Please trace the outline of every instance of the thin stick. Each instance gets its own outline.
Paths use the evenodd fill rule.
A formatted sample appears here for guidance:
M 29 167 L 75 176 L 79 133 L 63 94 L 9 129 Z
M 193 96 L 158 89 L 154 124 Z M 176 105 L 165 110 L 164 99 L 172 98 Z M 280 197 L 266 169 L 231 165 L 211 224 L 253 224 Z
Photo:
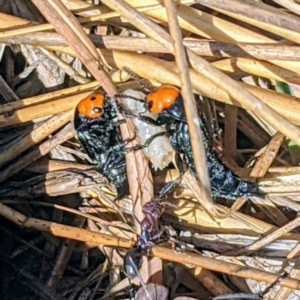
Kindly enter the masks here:
M 46 138 L 50 135 L 68 122 L 73 118 L 73 114 L 72 110 L 67 112 L 58 114 L 46 121 L 41 125 L 33 130 L 28 134 L 18 141 L 13 145 L 14 151 L 10 148 L 5 150 L 0 153 L 0 168 L 9 161 L 15 158 L 23 152 L 28 149 L 32 146 L 37 144 L 41 141 Z
M 43 232 L 47 232 L 55 236 L 66 238 L 93 244 L 97 245 L 101 244 L 107 246 L 128 248 L 132 247 L 134 243 L 133 240 L 122 238 L 117 237 L 101 233 L 91 231 L 76 227 L 60 224 L 53 222 L 38 219 L 34 218 L 29 218 L 26 216 L 7 206 L 0 202 L 0 215 L 22 227 L 38 230 Z
M 5 180 L 17 172 L 28 166 L 31 163 L 50 152 L 53 148 L 62 143 L 73 137 L 76 133 L 71 123 L 69 123 L 58 133 L 40 145 L 36 148 L 29 152 L 17 161 L 13 162 L 7 167 L 3 169 L 0 175 L 0 182 Z M 64 114 L 68 114 L 71 112 L 67 112 Z
M 99 63 L 99 56 L 96 48 L 84 31 L 77 19 L 70 12 L 60 0 L 32 0 L 47 20 L 51 23 L 58 33 L 60 33 L 77 56 L 87 68 L 97 81 L 101 83 L 106 93 L 112 98 L 118 93 L 111 79 Z M 128 178 L 130 189 L 130 193 L 135 200 L 142 198 L 144 204 L 151 200 L 153 187 L 152 176 L 147 163 L 146 164 L 142 151 L 134 153 L 133 152 L 126 155 L 126 161 Z M 122 137 L 124 140 L 134 136 L 133 125 L 130 127 L 130 119 L 126 122 L 128 123 L 120 125 Z M 122 115 L 118 114 L 118 119 L 124 119 Z M 134 141 L 130 146 L 134 146 L 138 143 Z
M 152 248 L 151 253 L 155 256 L 165 260 L 177 262 L 183 264 L 190 264 L 201 267 L 206 269 L 236 276 L 249 279 L 253 279 L 259 281 L 263 281 L 269 283 L 273 283 L 278 277 L 278 275 L 273 273 L 262 271 L 258 269 L 253 268 L 214 259 L 191 253 L 178 253 L 170 249 L 164 247 L 156 246 Z M 287 287 L 294 289 L 300 289 L 300 281 L 294 279 L 288 278 L 284 278 L 279 284 L 279 285 Z
M 250 58 L 255 58 L 261 60 L 276 60 L 299 61 L 300 57 L 300 46 L 276 44 L 262 44 L 248 43 L 233 44 L 221 42 L 203 40 L 194 38 L 187 38 L 183 40 L 183 45 L 192 50 L 192 51 L 201 56 L 231 57 Z M 162 46 L 151 38 L 146 38 L 119 36 L 99 36 L 92 34 L 89 36 L 97 48 L 104 48 L 114 50 L 124 50 L 125 47 L 127 51 L 140 51 L 146 53 L 170 53 L 170 51 Z M 67 44 L 60 34 L 49 32 L 37 32 L 29 34 L 11 37 L 0 38 L 0 43 L 13 44 L 27 44 L 45 47 L 58 46 L 67 47 Z
M 294 1 L 290 0 L 272 0 L 276 3 L 286 8 L 292 12 L 297 14 L 300 15 L 300 7 L 298 3 L 297 5 Z
M 226 91 L 238 103 L 247 105 L 247 107 L 263 119 L 270 123 L 274 127 L 299 145 L 300 145 L 300 130 L 268 106 L 263 103 L 257 98 L 248 92 L 232 79 L 213 67 L 206 61 L 187 49 L 189 60 L 192 66 L 198 73 L 203 75 L 216 84 L 221 89 Z M 158 25 L 137 11 L 126 3 L 118 0 L 104 0 L 103 2 L 109 7 L 117 11 L 147 35 L 151 37 L 171 51 L 173 51 L 173 48 L 170 36 Z
M 230 0 L 226 1 L 212 0 L 195 0 L 200 4 L 209 7 L 234 18 L 270 32 L 277 35 L 298 43 L 300 42 L 300 18 L 287 12 L 278 9 L 266 4 L 253 1 L 244 1 Z
M 181 30 L 180 29 L 177 18 L 177 11 L 174 2 L 171 0 L 163 0 L 166 6 L 169 22 L 170 33 L 174 40 L 174 51 L 176 63 L 178 68 L 181 85 L 182 96 L 184 101 L 184 107 L 187 119 L 191 143 L 192 147 L 196 170 L 202 186 L 200 197 L 203 202 L 208 203 L 212 203 L 211 194 L 210 179 L 208 173 L 206 156 L 202 136 L 201 128 L 199 122 L 198 110 L 193 93 L 193 88 L 191 80 L 189 76 L 189 71 L 188 64 L 182 40 Z M 212 211 L 215 216 L 217 211 Z
M 78 97 L 78 101 L 84 98 L 97 89 L 101 86 L 99 82 L 94 81 L 89 83 L 55 91 L 48 93 L 35 96 L 18 101 L 12 102 L 5 104 L 0 105 L 0 114 L 4 114 L 10 112 L 20 109 L 39 104 L 40 103 L 50 102 L 54 99 L 63 98 L 68 96 L 73 97 Z M 74 103 L 73 107 L 70 107 L 70 109 L 75 107 L 77 103 Z M 51 114 L 56 113 L 59 111 L 53 112 L 48 113 Z M 71 98 L 65 100 L 68 102 Z M 88 91 L 90 93 L 84 93 Z M 43 116 L 45 115 L 43 112 Z
M 70 47 L 75 51 L 79 58 L 85 65 L 91 73 L 103 86 L 109 96 L 113 97 L 117 92 L 111 80 L 108 76 L 105 71 L 99 68 L 98 59 L 99 57 L 96 49 L 73 14 L 70 13 L 60 0 L 45 1 L 37 0 L 32 0 L 32 1 L 49 22 L 52 24 L 56 31 L 62 35 Z

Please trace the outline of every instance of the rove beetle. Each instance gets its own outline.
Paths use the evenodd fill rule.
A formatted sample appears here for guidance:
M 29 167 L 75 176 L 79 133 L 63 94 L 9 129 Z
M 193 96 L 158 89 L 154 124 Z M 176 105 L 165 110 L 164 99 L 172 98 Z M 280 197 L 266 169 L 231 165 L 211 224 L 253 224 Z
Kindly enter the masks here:
M 74 124 L 80 141 L 84 149 L 91 159 L 95 160 L 100 173 L 107 177 L 115 186 L 118 194 L 117 199 L 120 199 L 129 194 L 129 186 L 127 177 L 126 164 L 125 158 L 127 151 L 125 147 L 130 140 L 122 140 L 120 129 L 119 125 L 127 121 L 123 120 L 116 120 L 117 114 L 110 101 L 110 99 L 102 94 L 92 94 L 80 101 L 77 106 L 75 112 Z
M 170 141 L 172 146 L 178 155 L 183 154 L 184 160 L 192 174 L 198 179 L 195 166 L 188 128 L 187 122 L 184 110 L 183 100 L 179 89 L 173 86 L 167 85 L 163 85 L 147 95 L 145 103 L 146 109 L 151 112 L 159 115 L 156 121 L 151 118 L 141 114 L 129 116 L 127 113 L 125 117 L 135 117 L 143 121 L 153 125 L 161 126 L 165 125 L 167 130 L 166 132 L 159 133 L 149 138 L 140 148 L 148 147 L 153 140 L 158 136 L 166 134 L 170 137 Z M 244 181 L 237 175 L 232 172 L 228 167 L 224 165 L 211 148 L 209 142 L 208 134 L 200 117 L 199 122 L 201 127 L 203 140 L 206 151 L 208 168 L 213 196 L 233 200 L 240 198 L 246 198 L 250 196 L 260 196 L 257 185 L 253 183 Z M 172 183 L 161 190 L 164 194 L 172 188 L 177 182 Z

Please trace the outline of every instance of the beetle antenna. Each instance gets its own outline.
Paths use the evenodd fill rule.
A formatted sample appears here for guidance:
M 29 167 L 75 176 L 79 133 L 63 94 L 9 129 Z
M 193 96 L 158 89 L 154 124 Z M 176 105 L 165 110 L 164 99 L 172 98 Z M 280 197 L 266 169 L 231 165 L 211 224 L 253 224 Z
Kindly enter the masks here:
M 130 95 L 122 94 L 117 94 L 113 97 L 116 98 L 122 99 L 127 98 L 138 101 L 138 102 L 145 103 L 145 102 L 144 100 Z
M 123 69 L 122 70 L 128 74 L 129 74 L 132 79 L 137 81 L 143 89 L 147 92 L 151 92 L 151 89 L 141 80 L 143 79 L 127 67 L 123 67 Z

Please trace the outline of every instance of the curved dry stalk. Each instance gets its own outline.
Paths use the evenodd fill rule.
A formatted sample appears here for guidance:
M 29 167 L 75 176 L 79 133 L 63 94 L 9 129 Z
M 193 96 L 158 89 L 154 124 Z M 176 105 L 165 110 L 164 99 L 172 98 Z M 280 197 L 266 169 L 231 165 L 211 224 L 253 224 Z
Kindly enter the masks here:
M 191 65 L 198 73 L 203 75 L 229 94 L 229 97 L 233 98 L 235 103 L 248 106 L 249 109 L 265 120 L 271 125 L 299 145 L 300 145 L 300 130 L 268 106 L 266 105 L 257 98 L 238 85 L 235 81 L 213 67 L 206 61 L 187 49 L 187 54 Z M 109 1 L 105 0 L 104 3 L 108 6 L 117 11 L 126 18 L 131 20 L 131 21 L 135 26 L 170 50 L 172 49 L 172 44 L 169 35 L 156 24 L 147 18 L 143 16 L 138 12 L 127 4 L 114 0 Z
M 212 65 L 220 70 L 224 71 L 227 73 L 233 73 L 241 70 L 247 73 L 255 76 L 260 77 L 266 78 L 288 83 L 298 84 L 299 86 L 300 82 L 299 76 L 297 73 L 275 65 L 273 63 L 255 60 L 256 59 L 242 58 L 232 58 L 228 59 L 223 59 L 212 63 Z
M 270 60 L 299 61 L 300 57 L 300 48 L 297 46 L 293 46 L 277 44 L 265 44 L 245 43 L 235 44 L 213 41 L 209 41 L 193 38 L 185 38 L 183 41 L 184 46 L 190 49 L 198 55 L 203 56 L 222 57 L 227 58 L 231 57 L 240 58 L 255 58 L 258 60 Z M 121 36 L 99 36 L 91 34 L 90 37 L 97 48 L 103 48 L 111 50 L 123 50 L 136 52 L 140 51 L 144 53 L 170 53 L 170 51 L 155 41 L 150 38 L 131 37 Z M 30 34 L 4 38 L 0 38 L 0 42 L 7 44 L 26 44 L 51 48 L 51 46 L 56 46 L 67 47 L 67 44 L 59 34 L 50 32 L 37 32 Z
M 214 9 L 220 12 L 242 21 L 280 36 L 295 42 L 299 44 L 300 40 L 300 18 L 297 16 L 288 13 L 284 11 L 266 4 L 253 1 L 243 2 L 232 0 L 224 2 L 221 2 L 217 0 L 209 1 L 211 0 L 195 0 L 200 4 Z
M 190 269 L 189 271 L 198 281 L 202 283 L 205 288 L 211 292 L 214 296 L 221 295 L 229 294 L 233 292 L 230 288 L 223 283 L 217 276 L 210 271 L 206 269 L 199 267 L 195 267 L 197 268 Z
M 87 96 L 91 93 L 96 90 L 101 86 L 99 82 L 94 81 L 89 83 L 68 88 L 36 96 L 35 96 L 18 101 L 13 102 L 0 105 L 0 115 L 7 113 L 31 106 L 50 101 L 54 99 L 63 98 L 67 96 L 71 96 L 64 101 L 69 102 L 74 98 L 78 98 L 78 101 L 83 98 Z M 54 111 L 54 108 L 49 114 L 54 114 L 62 111 L 60 110 Z M 70 108 L 75 108 L 78 102 L 75 102 Z M 55 109 L 58 109 L 57 106 Z
M 0 175 L 0 183 L 16 173 L 29 165 L 36 160 L 50 152 L 53 148 L 68 140 L 75 136 L 76 133 L 74 129 L 72 124 L 69 123 L 58 133 L 52 137 L 17 160 L 17 161 L 13 162 L 5 168 L 2 171 Z
M 208 209 L 212 215 L 216 216 L 217 212 L 214 208 L 212 199 L 211 198 L 211 194 L 210 179 L 208 173 L 205 148 L 203 142 L 201 128 L 199 122 L 199 118 L 197 106 L 193 92 L 193 88 L 191 80 L 189 76 L 189 71 L 187 59 L 184 48 L 182 44 L 182 35 L 178 24 L 176 8 L 172 0 L 163 0 L 166 6 L 169 22 L 169 27 L 171 35 L 173 38 L 173 51 L 178 69 L 181 85 L 181 91 L 184 102 L 184 107 L 186 115 L 195 164 L 196 171 L 201 183 L 200 196 L 201 201 L 204 207 Z
M 29 218 L 13 209 L 12 209 L 1 203 L 0 204 L 0 214 L 7 219 L 20 226 L 23 227 L 37 230 L 51 234 L 54 236 L 71 239 L 84 242 L 90 243 L 95 245 L 99 244 L 107 246 L 116 247 L 128 248 L 133 247 L 134 241 L 132 240 L 116 237 L 102 233 L 94 232 L 76 227 L 72 226 L 64 225 L 53 222 L 38 219 L 34 218 Z
M 234 255 L 237 256 L 244 252 L 255 251 L 262 248 L 277 239 L 288 233 L 300 225 L 300 218 L 299 216 L 282 227 L 271 233 L 265 237 L 256 242 L 251 245 L 239 250 L 235 251 L 234 250 Z
M 23 152 L 33 146 L 37 144 L 67 123 L 73 118 L 73 111 L 67 111 L 69 112 L 59 114 L 51 118 L 45 122 L 18 141 L 13 145 L 14 151 L 10 148 L 0 153 L 0 167 L 7 163 L 9 161 L 17 157 Z
M 110 97 L 113 97 L 117 92 L 110 78 L 103 69 L 100 69 L 98 62 L 99 56 L 95 47 L 83 30 L 83 29 L 73 14 L 70 13 L 66 7 L 62 4 L 60 0 L 46 1 L 36 0 L 32 0 L 33 2 L 48 21 L 52 24 L 56 31 L 62 35 L 70 47 L 76 52 L 77 56 L 87 68 L 95 78 L 97 80 L 102 84 L 105 90 Z
M 227 274 L 249 279 L 253 279 L 259 281 L 263 281 L 268 283 L 272 283 L 276 281 L 279 275 L 268 272 L 262 271 L 258 269 L 253 268 L 239 265 L 214 259 L 191 253 L 177 253 L 170 249 L 162 247 L 156 246 L 151 249 L 151 254 L 162 259 L 179 263 L 192 265 L 204 268 L 210 270 Z M 287 278 L 282 279 L 278 284 L 282 286 L 287 287 L 294 289 L 300 289 L 300 281 L 295 279 Z

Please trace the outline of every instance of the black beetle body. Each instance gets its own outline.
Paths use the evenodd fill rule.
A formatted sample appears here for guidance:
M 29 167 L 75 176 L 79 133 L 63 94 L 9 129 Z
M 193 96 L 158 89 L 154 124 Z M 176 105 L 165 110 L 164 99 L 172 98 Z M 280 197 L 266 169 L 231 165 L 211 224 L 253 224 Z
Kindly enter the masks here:
M 250 196 L 263 196 L 257 192 L 259 192 L 256 184 L 249 182 L 243 181 L 239 176 L 235 174 L 226 166 L 222 162 L 217 156 L 215 152 L 211 149 L 207 132 L 201 118 L 198 119 L 202 132 L 202 137 L 204 145 L 206 149 L 207 161 L 212 191 L 212 195 L 215 197 L 221 197 L 226 199 L 235 200 L 238 198 L 246 198 Z M 191 144 L 183 103 L 183 100 L 178 90 L 178 94 L 172 105 L 171 105 L 168 97 L 168 108 L 163 108 L 156 121 L 150 118 L 142 115 L 134 116 L 145 122 L 159 126 L 165 125 L 173 148 L 179 154 L 183 154 L 186 163 L 189 169 L 195 178 L 199 180 L 196 172 L 194 159 Z M 159 101 L 165 103 L 159 98 L 164 96 L 161 91 L 168 89 L 172 89 L 172 87 L 167 86 L 167 88 L 162 86 L 160 90 L 155 91 L 150 94 L 152 98 L 146 100 L 147 109 L 152 113 L 153 101 Z M 147 147 L 155 137 L 155 136 L 148 139 L 143 147 Z M 167 186 L 163 191 L 162 194 L 169 190 Z
M 119 127 L 122 122 L 115 120 L 117 116 L 115 111 L 111 104 L 106 102 L 101 116 L 94 118 L 81 114 L 78 108 L 75 113 L 74 124 L 80 141 L 84 149 L 91 159 L 97 162 L 98 171 L 110 180 L 116 187 L 119 199 L 129 194 L 129 189 L 126 166 L 126 159 L 125 161 L 126 152 L 124 147 L 128 142 L 123 141 Z M 90 106 L 90 102 L 87 102 L 92 96 L 95 97 L 98 95 L 93 95 L 81 100 L 86 102 L 86 106 Z

